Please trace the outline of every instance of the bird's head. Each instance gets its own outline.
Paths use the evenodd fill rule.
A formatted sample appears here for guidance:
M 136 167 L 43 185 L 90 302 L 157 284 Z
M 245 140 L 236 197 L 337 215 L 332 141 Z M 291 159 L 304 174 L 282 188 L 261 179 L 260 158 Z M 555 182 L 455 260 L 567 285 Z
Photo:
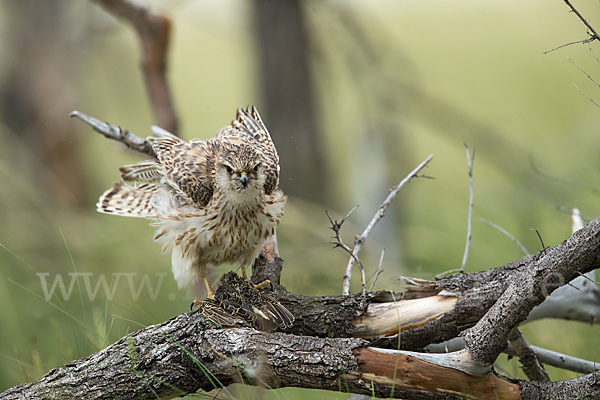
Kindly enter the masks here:
M 263 187 L 265 180 L 265 176 L 259 155 L 253 148 L 247 145 L 237 145 L 221 153 L 217 159 L 215 180 L 218 187 L 226 193 L 230 192 L 247 195 L 256 195 Z

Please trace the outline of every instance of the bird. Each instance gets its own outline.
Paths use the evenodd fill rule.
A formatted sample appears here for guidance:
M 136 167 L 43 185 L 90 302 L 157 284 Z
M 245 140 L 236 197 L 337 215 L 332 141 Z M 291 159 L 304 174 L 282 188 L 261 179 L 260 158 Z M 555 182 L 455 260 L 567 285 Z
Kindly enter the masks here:
M 204 282 L 210 299 L 215 293 L 207 278 L 207 268 L 226 263 L 241 265 L 242 278 L 248 280 L 245 268 L 253 263 L 266 240 L 273 236 L 282 218 L 287 198 L 279 188 L 279 157 L 269 132 L 255 106 L 249 106 L 244 109 L 238 107 L 234 121 L 209 140 L 195 139 L 186 141 L 163 130 L 155 130 L 155 136 L 147 138 L 155 154 L 155 158 L 120 167 L 121 180 L 103 193 L 98 200 L 97 209 L 101 213 L 150 219 L 155 230 L 154 240 L 162 245 L 163 254 L 171 250 L 172 272 L 179 288 L 193 287 L 200 279 Z

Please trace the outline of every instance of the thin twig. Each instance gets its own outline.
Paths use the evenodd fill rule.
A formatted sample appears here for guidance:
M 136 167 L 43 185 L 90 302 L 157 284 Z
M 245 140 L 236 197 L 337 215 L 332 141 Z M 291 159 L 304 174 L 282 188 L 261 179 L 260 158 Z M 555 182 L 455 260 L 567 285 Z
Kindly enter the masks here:
M 597 281 L 593 279 L 586 274 L 581 274 L 583 273 L 578 272 L 579 275 L 592 282 L 598 285 L 600 285 L 600 282 Z M 592 272 L 594 272 L 593 270 Z
M 594 59 L 599 63 L 600 63 L 600 58 L 597 56 L 592 47 L 589 43 L 588 41 L 588 48 L 590 52 L 591 52 Z
M 380 257 L 379 264 L 377 269 L 374 273 L 373 280 L 371 283 L 368 291 L 371 292 L 373 291 L 375 284 L 379 276 L 384 270 L 382 269 L 382 265 L 385 253 L 385 248 L 383 248 Z
M 460 269 L 460 273 L 464 273 L 465 268 L 468 257 L 472 234 L 472 214 L 474 198 L 473 170 L 473 165 L 475 154 L 475 149 L 474 147 L 472 153 L 467 145 L 468 144 L 464 143 L 466 154 L 468 166 L 469 186 L 469 201 L 468 218 L 467 235 L 463 257 Z
M 542 246 L 542 251 L 546 256 L 546 247 L 543 240 L 541 235 L 539 231 L 536 228 L 535 231 Z
M 546 382 L 550 381 L 549 377 L 543 366 L 536 355 L 529 346 L 527 342 L 519 330 L 516 327 L 510 334 L 508 338 L 509 342 L 514 349 L 523 367 L 523 371 L 531 381 L 537 381 Z
M 521 250 L 524 254 L 524 255 L 529 256 L 530 254 L 522 243 L 506 230 L 496 224 L 482 218 L 480 218 L 480 221 L 485 224 L 497 230 L 512 240 Z
M 350 283 L 353 265 L 358 254 L 362 246 L 378 221 L 383 217 L 386 210 L 394 199 L 401 188 L 414 177 L 432 160 L 433 155 L 430 155 L 422 162 L 401 181 L 397 186 L 392 189 L 390 193 L 381 205 L 376 213 L 363 232 L 355 241 L 354 247 L 352 251 L 352 255 L 349 259 L 343 281 L 343 295 L 350 295 Z
M 571 215 L 573 214 L 573 209 L 564 206 L 558 205 L 553 206 L 549 207 L 558 211 Z M 588 217 L 584 216 L 580 214 L 580 216 L 582 219 L 586 224 L 590 222 L 592 220 Z
M 542 54 L 546 54 L 552 52 L 561 48 L 575 44 L 582 44 L 589 43 L 597 39 L 593 38 L 595 37 L 592 37 L 585 39 L 571 42 L 564 44 L 542 52 Z
M 176 113 L 174 108 L 166 75 L 167 59 L 171 29 L 171 21 L 169 17 L 153 12 L 148 8 L 134 3 L 128 0 L 93 0 L 100 4 L 111 14 L 125 20 L 135 28 L 141 43 L 142 53 L 142 59 L 141 66 L 150 100 L 158 125 L 175 134 L 179 131 Z
M 589 29 L 588 33 L 590 37 L 585 39 L 568 43 L 543 52 L 544 55 L 548 53 L 567 46 L 580 43 L 584 44 L 589 43 L 595 40 L 600 40 L 600 36 L 597 32 L 586 20 L 579 12 L 570 2 L 569 0 L 563 0 L 585 25 Z
M 366 296 L 366 282 L 364 270 L 364 266 L 358 257 L 358 254 L 354 254 L 351 248 L 344 243 L 341 237 L 340 231 L 343 224 L 349 217 L 358 207 L 358 205 L 353 208 L 339 221 L 333 219 L 327 210 L 325 211 L 328 218 L 331 224 L 330 228 L 334 233 L 334 237 L 335 241 L 328 242 L 333 245 L 335 248 L 339 247 L 346 251 L 359 266 L 361 273 L 362 294 Z
M 151 156 L 156 157 L 153 149 L 149 142 L 142 138 L 122 128 L 112 125 L 107 122 L 103 122 L 76 110 L 70 113 L 70 117 L 74 117 L 79 119 L 92 127 L 96 131 L 102 134 L 107 138 L 122 142 L 124 144 L 131 149 Z
M 591 97 L 588 95 L 582 90 L 574 83 L 572 83 L 575 88 L 585 97 L 595 105 L 598 107 L 600 107 L 600 103 L 599 103 Z
M 590 80 L 595 84 L 600 87 L 600 83 L 599 83 L 592 78 L 581 66 L 574 62 L 571 58 L 567 57 L 568 61 L 572 63 L 574 65 Z

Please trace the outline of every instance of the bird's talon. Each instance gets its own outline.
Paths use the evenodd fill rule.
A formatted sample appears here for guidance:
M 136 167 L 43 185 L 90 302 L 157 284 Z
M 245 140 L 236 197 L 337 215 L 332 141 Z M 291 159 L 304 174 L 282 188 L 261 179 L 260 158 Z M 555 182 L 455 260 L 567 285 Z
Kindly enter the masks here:
M 254 288 L 260 290 L 264 289 L 264 288 L 269 286 L 271 285 L 271 281 L 268 279 L 267 279 L 262 282 L 258 284 L 254 285 Z
M 197 312 L 201 307 L 203 302 L 198 300 L 194 299 L 190 306 L 190 311 L 193 313 Z

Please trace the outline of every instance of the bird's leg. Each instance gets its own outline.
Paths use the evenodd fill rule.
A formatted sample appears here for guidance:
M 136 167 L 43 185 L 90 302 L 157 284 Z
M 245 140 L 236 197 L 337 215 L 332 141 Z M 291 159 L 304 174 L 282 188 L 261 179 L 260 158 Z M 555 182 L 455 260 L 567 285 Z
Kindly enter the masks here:
M 262 282 L 258 284 L 253 285 L 255 289 L 259 290 L 271 285 L 271 281 L 267 279 Z M 243 279 L 249 281 L 251 280 L 247 277 L 246 270 L 246 265 L 247 264 L 243 263 L 239 266 L 241 267 L 241 272 Z
M 212 299 L 215 295 L 215 294 L 207 278 L 207 275 L 206 264 L 201 264 L 200 267 L 200 276 L 202 279 L 204 283 L 207 290 L 207 298 Z

